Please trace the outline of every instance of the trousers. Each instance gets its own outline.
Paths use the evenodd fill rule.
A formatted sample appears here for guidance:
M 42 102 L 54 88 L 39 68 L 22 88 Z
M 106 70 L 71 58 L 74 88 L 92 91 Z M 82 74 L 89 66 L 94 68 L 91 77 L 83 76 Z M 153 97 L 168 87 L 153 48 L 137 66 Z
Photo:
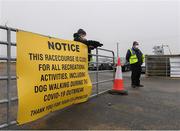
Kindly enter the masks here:
M 140 85 L 141 69 L 142 71 L 141 65 L 137 63 L 133 64 L 131 64 L 131 72 L 132 70 L 131 79 L 131 84 L 134 85 Z

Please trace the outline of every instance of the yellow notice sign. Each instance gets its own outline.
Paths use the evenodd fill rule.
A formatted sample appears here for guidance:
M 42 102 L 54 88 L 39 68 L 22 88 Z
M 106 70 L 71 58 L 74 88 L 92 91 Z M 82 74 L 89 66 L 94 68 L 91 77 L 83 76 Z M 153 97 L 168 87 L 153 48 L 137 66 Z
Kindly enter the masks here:
M 18 98 L 18 119 L 17 117 L 18 124 L 23 124 L 37 119 L 42 117 L 51 112 L 69 106 L 73 104 L 79 103 L 87 101 L 87 100 L 90 95 L 92 90 L 92 85 L 88 73 L 88 55 L 87 46 L 83 44 L 78 42 L 59 39 L 51 38 L 28 32 L 18 31 L 17 34 L 17 76 Z

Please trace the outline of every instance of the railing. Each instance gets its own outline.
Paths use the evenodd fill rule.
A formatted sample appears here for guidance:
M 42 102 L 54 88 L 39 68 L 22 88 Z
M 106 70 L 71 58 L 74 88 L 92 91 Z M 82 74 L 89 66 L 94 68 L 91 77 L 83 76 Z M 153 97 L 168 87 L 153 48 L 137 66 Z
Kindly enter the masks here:
M 16 122 L 15 120 L 11 120 L 10 114 L 11 114 L 10 110 L 11 106 L 11 102 L 16 101 L 17 101 L 17 97 L 11 97 L 10 89 L 11 85 L 11 81 L 16 79 L 16 76 L 12 76 L 11 73 L 11 63 L 16 61 L 16 59 L 12 58 L 11 55 L 11 48 L 12 46 L 16 46 L 16 43 L 12 43 L 11 40 L 11 31 L 16 32 L 16 29 L 6 27 L 2 26 L 0 26 L 0 29 L 8 31 L 7 32 L 7 40 L 5 41 L 0 41 L 0 45 L 6 45 L 7 47 L 7 57 L 0 57 L 0 60 L 4 60 L 5 62 L 3 64 L 6 64 L 7 67 L 6 72 L 6 76 L 0 76 L 0 81 L 5 80 L 7 82 L 6 91 L 6 98 L 0 100 L 0 104 L 2 108 L 0 108 L 1 113 L 5 113 L 6 115 L 6 121 L 5 123 L 0 125 L 0 128 L 6 127 L 10 125 L 15 124 Z M 6 114 L 4 111 L 4 107 L 3 109 L 2 104 L 7 104 L 6 110 Z M 2 91 L 2 88 L 6 88 L 2 86 L 3 87 L 0 87 Z M 2 65 L 2 63 L 0 64 Z
M 94 62 L 90 61 L 89 64 L 89 65 L 91 64 L 95 64 L 96 68 L 95 67 L 95 71 L 89 71 L 89 74 L 95 74 L 95 77 L 96 81 L 92 81 L 94 82 L 92 84 L 96 86 L 96 90 L 91 97 L 93 97 L 103 93 L 106 92 L 112 88 L 111 85 L 109 88 L 105 88 L 105 89 L 100 91 L 100 90 L 102 87 L 100 89 L 99 85 L 103 83 L 112 82 L 113 82 L 115 74 L 114 68 L 115 62 L 114 64 L 115 60 L 114 52 L 110 50 L 99 48 L 96 49 L 96 54 L 89 54 L 91 55 L 95 57 L 96 57 L 96 61 Z M 111 75 L 111 79 L 109 79 L 99 80 L 99 76 L 100 74 L 104 74 L 105 73 L 111 73 L 112 77 Z M 110 64 L 109 68 L 110 67 L 112 67 L 110 71 L 110 69 L 108 70 L 103 70 L 105 69 L 99 70 L 102 64 Z M 112 56 L 99 55 L 99 51 L 102 51 L 112 53 Z M 99 60 L 100 56 L 102 58 L 108 58 L 108 59 L 112 61 L 110 62 L 100 62 Z
M 5 41 L 1 41 L 0 39 L 0 49 L 2 44 L 3 45 L 7 46 L 7 57 L 0 57 L 0 94 L 1 92 L 0 96 L 4 96 L 6 97 L 4 98 L 0 98 L 0 129 L 7 127 L 11 125 L 16 124 L 17 109 L 18 102 L 17 93 L 14 93 L 17 95 L 14 97 L 12 97 L 13 92 L 17 92 L 16 81 L 16 75 L 15 71 L 16 65 L 16 58 L 12 58 L 12 47 L 16 47 L 16 43 L 11 41 L 11 36 L 12 32 L 15 32 L 16 34 L 17 29 L 12 28 L 3 26 L 0 26 L 0 31 L 3 30 L 7 32 L 7 40 Z M 114 53 L 113 51 L 99 48 L 97 48 L 95 53 L 90 55 L 94 56 L 92 57 L 96 57 L 96 61 L 94 62 L 89 62 L 95 64 L 96 64 L 97 67 L 95 71 L 89 71 L 90 76 L 91 75 L 95 74 L 95 81 L 91 79 L 93 86 L 95 86 L 96 86 L 96 88 L 94 87 L 92 95 L 89 97 L 91 98 L 98 95 L 103 93 L 111 89 L 111 86 L 107 87 L 109 88 L 103 88 L 101 91 L 100 84 L 101 84 L 114 81 L 114 70 L 99 70 L 99 64 L 102 64 L 99 60 L 100 57 L 112 59 L 112 63 L 114 66 Z M 100 80 L 99 77 L 100 74 L 107 73 L 107 72 L 111 72 L 112 74 L 111 78 L 109 79 Z M 109 52 L 112 53 L 112 56 L 108 56 L 100 55 L 99 52 L 100 50 L 105 52 Z M 6 73 L 5 71 L 3 76 L 1 72 L 4 71 L 3 66 L 7 66 Z M 16 112 L 13 119 L 12 117 L 12 110 L 15 112 Z M 2 123 L 1 120 L 5 118 L 3 117 L 7 117 L 5 119 Z M 11 104 L 13 103 L 11 102 L 15 102 L 15 104 Z M 16 109 L 11 109 L 13 108 L 17 108 Z M 13 84 L 13 88 L 12 90 L 12 86 Z M 6 95 L 5 96 L 5 91 L 6 93 Z M 95 88 L 96 90 L 94 91 Z M 5 90 L 6 87 L 6 91 Z
M 157 76 L 174 77 L 180 77 L 180 55 L 148 55 L 144 58 L 146 58 L 146 75 L 149 76 Z

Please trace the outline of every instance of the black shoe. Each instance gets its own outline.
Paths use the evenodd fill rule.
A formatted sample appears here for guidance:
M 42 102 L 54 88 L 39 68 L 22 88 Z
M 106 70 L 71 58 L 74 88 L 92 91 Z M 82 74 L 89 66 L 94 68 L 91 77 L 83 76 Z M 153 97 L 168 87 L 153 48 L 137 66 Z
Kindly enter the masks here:
M 138 87 L 144 87 L 144 85 L 135 85 Z
M 134 85 L 131 85 L 132 88 L 136 88 L 138 86 Z

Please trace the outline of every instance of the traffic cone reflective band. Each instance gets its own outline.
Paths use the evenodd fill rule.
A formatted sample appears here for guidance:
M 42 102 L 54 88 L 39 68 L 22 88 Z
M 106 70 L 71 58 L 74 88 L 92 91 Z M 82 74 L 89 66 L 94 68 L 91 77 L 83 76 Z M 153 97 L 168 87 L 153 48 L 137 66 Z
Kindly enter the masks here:
M 115 78 L 113 88 L 113 90 L 124 90 L 123 85 L 122 72 L 120 60 L 120 58 L 118 58 L 118 60 L 116 70 Z
M 122 94 L 127 95 L 128 93 L 124 88 L 124 86 L 122 76 L 122 72 L 120 58 L 118 58 L 118 60 L 116 70 L 115 78 L 113 88 L 110 92 L 112 94 L 117 93 L 115 94 L 119 93 L 117 94 Z

